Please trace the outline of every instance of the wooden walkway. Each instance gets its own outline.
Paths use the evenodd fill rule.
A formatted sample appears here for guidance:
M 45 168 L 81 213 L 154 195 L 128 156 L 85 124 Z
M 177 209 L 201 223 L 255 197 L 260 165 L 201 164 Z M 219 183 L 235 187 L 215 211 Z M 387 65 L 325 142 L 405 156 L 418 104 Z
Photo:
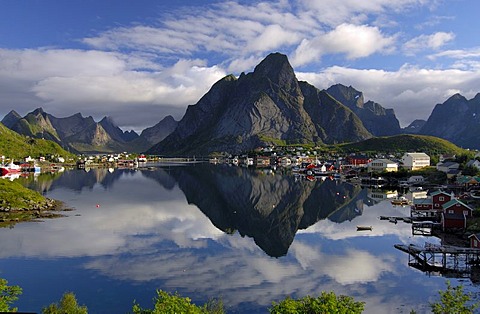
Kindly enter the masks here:
M 409 254 L 409 266 L 411 266 L 426 272 L 437 271 L 444 273 L 455 274 L 459 277 L 465 277 L 465 274 L 469 274 L 472 266 L 476 266 L 480 265 L 480 249 L 476 249 L 452 246 L 434 245 L 436 244 L 426 243 L 424 247 L 412 244 L 408 245 L 402 244 L 395 244 L 394 247 L 399 250 Z

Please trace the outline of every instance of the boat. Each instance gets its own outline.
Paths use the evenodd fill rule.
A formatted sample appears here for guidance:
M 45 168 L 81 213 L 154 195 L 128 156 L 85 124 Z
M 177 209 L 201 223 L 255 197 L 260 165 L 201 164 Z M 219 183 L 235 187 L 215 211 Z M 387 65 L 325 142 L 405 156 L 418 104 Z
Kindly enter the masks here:
M 371 226 L 361 226 L 357 225 L 357 227 L 356 225 L 357 231 L 370 231 L 374 228 Z
M 391 204 L 396 205 L 402 205 L 400 206 L 409 205 L 410 203 L 410 201 L 404 197 L 403 196 L 401 197 L 396 198 L 392 200 L 391 199 Z
M 138 162 L 144 163 L 147 162 L 147 159 L 145 155 L 143 154 L 142 154 L 138 156 Z
M 12 162 L 11 164 L 5 165 L 0 166 L 0 172 L 1 176 L 3 176 L 9 174 L 19 173 L 22 171 L 20 166 L 15 164 Z

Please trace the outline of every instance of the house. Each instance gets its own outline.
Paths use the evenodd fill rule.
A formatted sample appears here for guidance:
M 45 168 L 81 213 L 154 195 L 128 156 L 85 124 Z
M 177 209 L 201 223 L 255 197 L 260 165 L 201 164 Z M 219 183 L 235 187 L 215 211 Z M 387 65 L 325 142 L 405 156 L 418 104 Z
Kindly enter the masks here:
M 424 182 L 425 180 L 423 176 L 417 175 L 419 176 L 412 176 L 408 178 L 407 183 L 410 184 L 415 184 Z
M 439 163 L 435 166 L 437 170 L 442 172 L 447 173 L 452 170 L 458 170 L 460 165 L 456 162 L 448 161 L 449 162 Z
M 468 237 L 469 239 L 470 244 L 470 248 L 479 249 L 480 249 L 480 233 L 476 233 L 478 234 L 473 234 Z
M 456 157 L 456 155 L 454 154 L 440 154 L 439 157 L 439 161 L 442 162 L 450 160 L 454 160 Z
M 347 163 L 354 166 L 364 166 L 369 163 L 372 159 L 364 155 L 349 155 L 351 156 L 347 156 Z
M 265 156 L 261 156 L 257 155 L 255 158 L 254 162 L 257 167 L 270 166 L 270 157 Z
M 401 160 L 404 168 L 408 169 L 409 170 L 417 170 L 425 167 L 430 166 L 430 158 L 427 154 L 415 152 L 416 153 L 405 153 Z
M 479 161 L 475 159 L 474 159 L 472 160 L 471 160 L 466 163 L 466 167 L 474 167 L 478 169 L 479 171 L 480 169 L 480 161 Z
M 473 176 L 459 176 L 458 178 L 457 176 L 456 183 L 458 185 L 463 186 L 468 189 L 471 189 L 469 188 L 480 186 L 480 177 L 476 176 L 472 177 Z
M 452 194 L 447 193 L 439 190 L 434 192 L 430 194 L 432 201 L 432 208 L 437 210 L 441 210 L 443 209 L 443 205 L 449 202 L 453 199 L 454 199 L 454 195 Z
M 429 210 L 442 211 L 443 207 L 442 206 L 446 203 L 452 200 L 453 195 L 440 190 L 432 193 L 426 198 L 413 199 L 413 205 L 416 210 Z
M 467 220 L 464 214 L 456 214 L 442 213 L 441 218 L 441 223 L 443 231 L 461 230 L 465 230 L 466 228 L 466 222 Z
M 470 218 L 472 217 L 473 209 L 461 201 L 457 199 L 453 199 L 448 202 L 444 204 L 443 204 L 442 208 L 444 213 L 453 214 L 457 214 L 462 215 L 462 213 L 465 217 Z
M 370 172 L 394 172 L 398 171 L 398 164 L 388 159 L 377 159 L 370 161 L 367 165 L 367 171 Z

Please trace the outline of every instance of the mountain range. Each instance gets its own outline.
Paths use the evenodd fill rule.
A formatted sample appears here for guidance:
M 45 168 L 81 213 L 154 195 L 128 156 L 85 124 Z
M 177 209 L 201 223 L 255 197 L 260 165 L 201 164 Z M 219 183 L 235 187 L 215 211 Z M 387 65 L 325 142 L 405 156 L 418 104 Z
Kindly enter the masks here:
M 85 117 L 78 113 L 66 118 L 57 118 L 39 108 L 23 117 L 13 110 L 0 121 L 7 127 L 21 134 L 32 137 L 50 139 L 73 152 L 108 152 L 129 151 L 163 155 L 206 155 L 223 152 L 234 154 L 252 150 L 260 146 L 308 143 L 313 144 L 332 144 L 361 141 L 375 137 L 396 135 L 404 133 L 430 135 L 446 139 L 465 148 L 480 148 L 480 143 L 476 135 L 480 129 L 480 93 L 470 100 L 458 94 L 451 97 L 442 104 L 437 104 L 428 120 L 416 120 L 402 130 L 393 109 L 388 109 L 371 100 L 365 102 L 363 93 L 350 86 L 336 84 L 323 91 L 306 82 L 297 80 L 294 71 L 285 55 L 278 53 L 272 53 L 256 66 L 253 72 L 236 76 L 230 74 L 216 82 L 206 94 L 194 105 L 189 105 L 182 119 L 178 122 L 171 116 L 166 117 L 157 124 L 142 131 L 140 135 L 133 131 L 122 131 L 109 116 L 97 123 L 91 116 Z
M 142 152 L 163 139 L 176 128 L 177 121 L 170 116 L 166 117 L 154 126 L 146 129 L 139 135 L 134 131 L 122 131 L 115 123 L 111 117 L 104 117 L 100 122 L 95 122 L 91 116 L 84 117 L 79 113 L 63 118 L 58 118 L 48 113 L 44 112 L 42 108 L 38 108 L 23 117 L 13 110 L 8 113 L 1 122 L 7 127 L 20 134 L 36 138 L 42 138 L 54 141 L 70 151 L 76 153 L 99 152 L 118 152 L 127 151 Z

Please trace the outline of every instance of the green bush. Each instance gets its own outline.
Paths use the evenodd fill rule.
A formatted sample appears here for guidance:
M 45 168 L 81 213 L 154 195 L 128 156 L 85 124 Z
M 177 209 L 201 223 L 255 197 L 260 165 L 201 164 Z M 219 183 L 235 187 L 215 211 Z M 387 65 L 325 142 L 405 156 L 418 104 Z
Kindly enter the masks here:
M 22 293 L 22 289 L 18 286 L 8 286 L 8 281 L 4 279 L 0 278 L 0 312 L 16 312 L 18 308 L 10 308 L 10 306 L 14 301 L 18 300 L 18 296 Z
M 88 310 L 86 306 L 82 306 L 78 305 L 75 295 L 71 292 L 66 292 L 62 297 L 59 303 L 53 303 L 46 307 L 42 309 L 42 314 L 62 314 L 66 313 L 71 314 L 87 314 Z
M 309 296 L 296 300 L 288 297 L 279 303 L 273 302 L 272 306 L 269 310 L 271 314 L 300 314 L 321 313 L 354 314 L 363 312 L 365 303 L 363 302 L 356 302 L 352 297 L 346 296 L 336 296 L 334 292 L 322 292 L 320 296 L 316 298 Z
M 173 314 L 177 313 L 196 314 L 221 314 L 225 313 L 222 301 L 210 300 L 208 303 L 201 307 L 191 303 L 191 299 L 187 297 L 182 297 L 177 293 L 171 294 L 162 290 L 157 290 L 157 296 L 154 300 L 154 310 L 147 309 L 143 309 L 135 302 L 132 309 L 134 314 Z
M 468 304 L 472 299 L 471 294 L 464 293 L 462 284 L 456 287 L 452 287 L 449 281 L 447 281 L 447 291 L 439 291 L 440 297 L 440 301 L 430 304 L 433 313 L 436 314 L 452 313 L 461 314 L 465 314 L 474 313 L 474 310 L 478 307 L 478 303 Z

